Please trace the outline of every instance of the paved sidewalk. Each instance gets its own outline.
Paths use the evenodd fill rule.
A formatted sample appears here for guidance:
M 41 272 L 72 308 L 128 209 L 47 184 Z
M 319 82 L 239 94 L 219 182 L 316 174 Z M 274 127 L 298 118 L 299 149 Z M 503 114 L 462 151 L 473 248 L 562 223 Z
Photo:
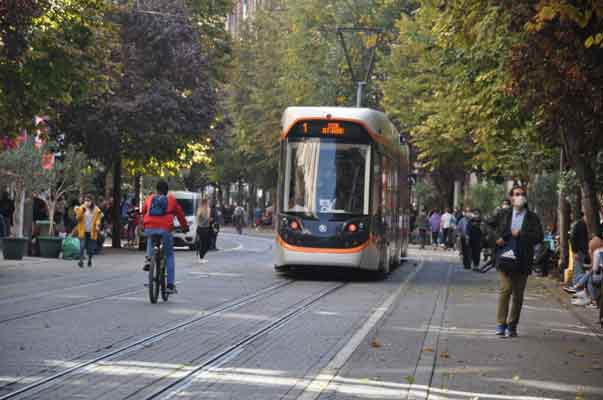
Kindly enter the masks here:
M 493 271 L 483 274 L 465 270 L 450 253 L 412 250 L 411 257 L 419 256 L 425 260 L 423 271 L 370 338 L 338 374 L 339 390 L 327 394 L 320 399 L 347 400 L 365 398 L 443 399 L 466 400 L 489 399 L 521 399 L 525 400 L 548 399 L 603 400 L 603 331 L 595 325 L 586 325 L 552 293 L 558 286 L 547 278 L 530 277 L 517 338 L 500 338 L 494 334 L 498 286 L 497 272 Z

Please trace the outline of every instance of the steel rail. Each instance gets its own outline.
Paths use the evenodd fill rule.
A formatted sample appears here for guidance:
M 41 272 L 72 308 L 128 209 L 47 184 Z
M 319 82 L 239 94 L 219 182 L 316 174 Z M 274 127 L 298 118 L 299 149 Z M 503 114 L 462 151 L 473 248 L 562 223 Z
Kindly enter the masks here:
M 277 330 L 304 312 L 315 303 L 332 293 L 347 285 L 349 283 L 341 282 L 336 285 L 326 289 L 297 303 L 298 305 L 283 315 L 275 319 L 242 339 L 211 356 L 202 363 L 185 375 L 147 397 L 146 400 L 152 400 L 160 397 L 169 398 L 176 394 L 189 385 L 196 375 L 210 369 L 251 343 L 263 336 Z
M 219 306 L 208 312 L 198 317 L 187 320 L 148 336 L 87 361 L 84 361 L 65 370 L 32 383 L 19 389 L 6 394 L 0 397 L 0 400 L 7 400 L 31 391 L 44 385 L 48 384 L 74 372 L 81 370 L 91 365 L 118 355 L 132 351 L 150 343 L 161 340 L 177 331 L 200 322 L 217 314 L 234 309 L 252 302 L 258 299 L 269 295 L 283 287 L 293 284 L 294 280 L 279 283 L 260 290 L 252 294 L 235 300 Z

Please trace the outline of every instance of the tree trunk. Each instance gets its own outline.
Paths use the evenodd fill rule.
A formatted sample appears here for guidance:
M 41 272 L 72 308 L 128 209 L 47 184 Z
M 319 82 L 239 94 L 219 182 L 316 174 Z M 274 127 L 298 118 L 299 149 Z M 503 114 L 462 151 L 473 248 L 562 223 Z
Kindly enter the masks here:
M 25 190 L 18 188 L 15 191 L 15 198 L 14 227 L 14 236 L 18 238 L 24 238 L 24 225 L 25 203 L 25 199 L 26 195 Z
M 113 170 L 112 174 L 113 176 L 113 201 L 112 218 L 113 222 L 112 233 L 112 247 L 117 249 L 122 247 L 121 246 L 121 175 L 122 164 L 121 156 L 118 154 L 114 160 L 113 165 Z
M 572 134 L 567 135 L 564 131 L 561 136 L 564 142 L 565 149 L 568 153 L 573 155 L 572 159 L 572 163 L 582 190 L 582 204 L 584 211 L 589 237 L 597 233 L 599 224 L 598 217 L 597 203 L 595 186 L 596 180 L 595 172 L 591 163 L 593 160 L 589 159 L 592 149 L 586 148 L 584 133 L 584 127 L 578 124 L 578 129 Z
M 248 217 L 248 221 L 253 221 L 254 215 L 254 211 L 256 207 L 257 201 L 257 190 L 255 184 L 251 184 L 250 187 L 250 198 L 247 207 Z
M 561 279 L 563 276 L 562 272 L 567 268 L 569 259 L 568 244 L 568 236 L 570 215 L 569 214 L 569 205 L 566 199 L 566 193 L 562 191 L 559 191 L 558 204 L 558 223 L 559 245 L 560 254 L 559 265 L 559 270 L 561 273 Z M 565 152 L 562 148 L 560 159 L 560 171 L 565 171 L 566 167 Z
M 584 210 L 588 230 L 589 234 L 589 238 L 596 234 L 598 229 L 598 212 L 595 185 L 595 174 L 593 169 L 588 160 L 584 157 L 577 156 L 574 161 L 577 178 L 579 178 L 582 191 L 581 205 Z
M 230 184 L 226 184 L 228 185 L 225 185 L 225 192 L 224 190 L 226 204 L 230 204 L 231 202 Z
M 140 208 L 140 202 L 142 197 L 141 194 L 141 179 L 142 179 L 141 175 L 135 175 L 134 178 L 133 186 L 134 190 L 134 201 Z
M 48 207 L 49 223 L 49 234 L 47 234 L 51 237 L 54 236 L 55 223 L 54 220 L 56 206 L 56 202 L 51 200 L 50 199 L 47 203 Z

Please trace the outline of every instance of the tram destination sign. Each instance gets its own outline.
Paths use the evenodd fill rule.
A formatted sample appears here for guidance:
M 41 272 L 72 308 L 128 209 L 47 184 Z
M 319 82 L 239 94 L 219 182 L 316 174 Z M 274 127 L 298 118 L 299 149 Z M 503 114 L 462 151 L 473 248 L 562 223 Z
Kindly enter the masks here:
M 370 140 L 368 132 L 361 126 L 352 122 L 332 120 L 309 120 L 297 122 L 289 132 L 288 137 L 293 139 L 306 138 L 327 138 L 343 140 L 343 141 L 366 142 Z

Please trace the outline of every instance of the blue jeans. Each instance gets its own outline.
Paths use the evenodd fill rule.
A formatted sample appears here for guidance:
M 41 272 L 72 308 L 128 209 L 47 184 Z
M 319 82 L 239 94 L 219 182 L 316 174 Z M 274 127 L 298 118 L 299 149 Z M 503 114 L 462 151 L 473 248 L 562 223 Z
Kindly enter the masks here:
M 174 284 L 175 278 L 175 262 L 173 244 L 173 237 L 171 232 L 163 229 L 155 228 L 148 228 L 143 231 L 147 237 L 147 249 L 146 253 L 148 257 L 151 257 L 153 253 L 153 248 L 152 235 L 160 235 L 162 238 L 163 246 L 163 250 L 166 258 L 167 280 L 167 284 Z
M 584 266 L 583 266 L 586 256 L 584 253 L 579 251 L 580 252 L 575 253 L 574 256 L 573 278 L 573 282 L 574 286 L 578 284 L 578 283 L 584 275 L 585 273 Z

